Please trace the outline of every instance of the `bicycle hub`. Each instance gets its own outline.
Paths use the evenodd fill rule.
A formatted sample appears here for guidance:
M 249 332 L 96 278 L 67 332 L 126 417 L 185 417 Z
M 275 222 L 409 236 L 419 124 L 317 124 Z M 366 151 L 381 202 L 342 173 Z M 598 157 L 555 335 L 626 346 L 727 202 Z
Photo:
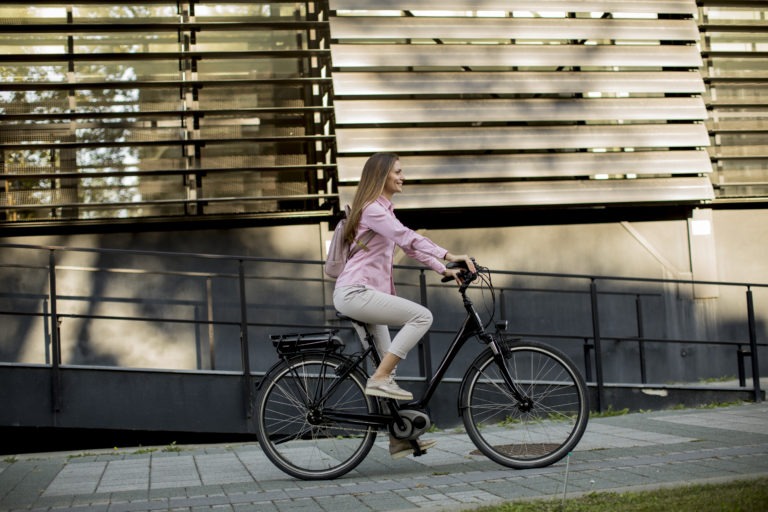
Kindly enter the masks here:
M 521 412 L 530 412 L 533 408 L 533 404 L 534 406 L 533 400 L 529 397 L 527 397 L 520 401 L 517 406 L 518 408 Z
M 316 408 L 313 408 L 308 411 L 306 418 L 308 423 L 312 425 L 319 425 L 322 420 L 322 411 Z

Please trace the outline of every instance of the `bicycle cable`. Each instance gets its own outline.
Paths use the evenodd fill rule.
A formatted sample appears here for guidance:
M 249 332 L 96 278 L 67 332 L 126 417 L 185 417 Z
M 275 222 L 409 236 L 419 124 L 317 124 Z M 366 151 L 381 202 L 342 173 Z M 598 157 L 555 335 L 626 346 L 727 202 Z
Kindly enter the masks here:
M 476 280 L 480 281 L 479 287 L 481 298 L 485 311 L 489 318 L 483 328 L 486 329 L 493 323 L 495 316 L 496 299 L 495 292 L 492 281 L 492 274 L 489 268 L 480 266 L 474 261 L 476 269 L 472 281 Z M 489 309 L 486 297 L 486 287 L 491 296 L 491 306 Z M 467 271 L 461 272 L 464 274 L 463 279 L 471 278 L 472 274 Z M 469 288 L 467 282 L 465 290 Z
M 461 263 L 451 263 L 447 264 L 447 268 L 463 268 L 459 275 L 463 282 L 460 288 L 462 294 L 466 292 L 469 288 L 469 284 L 477 278 L 480 282 L 479 286 L 483 302 L 484 308 L 489 317 L 488 321 L 483 328 L 486 329 L 493 323 L 495 316 L 496 299 L 495 292 L 492 281 L 492 274 L 489 268 L 478 265 L 474 259 L 472 259 L 476 269 L 474 276 L 468 270 L 465 264 Z M 491 296 L 491 307 L 489 310 L 485 294 L 485 290 L 484 286 L 486 286 Z M 449 276 L 441 278 L 443 283 L 447 282 L 453 279 Z
M 481 282 L 480 287 L 481 294 L 484 307 L 489 319 L 483 328 L 488 328 L 494 322 L 496 307 L 496 301 L 495 290 L 493 286 L 490 269 L 486 267 L 481 267 L 478 271 L 478 276 Z M 489 310 L 487 300 L 485 300 L 485 289 L 484 285 L 486 286 L 491 296 L 491 306 Z

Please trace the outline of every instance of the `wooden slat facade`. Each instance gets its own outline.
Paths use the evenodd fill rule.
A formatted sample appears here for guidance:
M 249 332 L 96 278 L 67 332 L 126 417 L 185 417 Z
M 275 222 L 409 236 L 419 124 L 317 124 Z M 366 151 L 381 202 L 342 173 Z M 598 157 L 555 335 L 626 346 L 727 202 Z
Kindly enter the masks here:
M 408 95 L 516 94 L 523 95 L 564 94 L 577 95 L 585 92 L 651 94 L 701 94 L 706 90 L 699 69 L 689 71 L 667 71 L 663 73 L 639 71 L 504 71 L 462 73 L 458 78 L 455 72 L 448 71 L 368 72 L 361 71 L 337 73 L 333 75 L 334 93 L 336 97 L 359 96 L 378 96 L 382 97 Z
M 443 184 L 421 185 L 408 185 L 408 193 L 397 196 L 397 209 L 416 209 L 433 208 L 437 209 L 512 206 L 526 207 L 545 206 L 579 206 L 595 204 L 607 205 L 649 203 L 661 204 L 667 202 L 675 204 L 700 201 L 704 197 L 712 200 L 712 187 L 707 177 L 676 177 L 624 180 L 573 180 L 542 182 L 521 181 L 509 183 L 502 187 L 495 183 L 475 183 L 465 184 L 460 187 Z M 353 191 L 345 188 L 340 195 L 341 202 L 350 203 L 353 198 Z
M 701 56 L 696 46 L 668 46 L 660 49 L 659 45 L 628 45 L 624 46 L 604 45 L 523 45 L 503 44 L 491 45 L 469 44 L 361 44 L 340 45 L 331 45 L 333 66 L 344 69 L 391 68 L 400 69 L 404 67 L 439 68 L 453 68 L 460 71 L 463 67 L 500 68 L 522 66 L 533 68 L 540 68 L 566 66 L 571 67 L 618 67 L 631 68 L 656 67 L 699 68 L 702 63 Z
M 336 17 L 331 19 L 331 31 L 333 39 L 388 40 L 408 39 L 441 40 L 496 39 L 503 40 L 571 40 L 576 39 L 605 40 L 617 39 L 641 41 L 647 40 L 698 41 L 700 36 L 697 26 L 685 20 L 631 19 L 627 20 L 580 18 L 563 18 L 559 19 L 545 18 L 476 18 L 442 17 L 431 18 L 417 17 L 402 18 L 386 17 L 364 17 Z
M 512 6 L 516 11 L 549 12 L 554 11 L 572 12 L 577 7 L 583 12 L 654 13 L 693 15 L 697 12 L 695 3 L 688 0 L 579 0 L 575 2 L 571 0 L 517 0 L 513 2 L 502 0 L 440 0 L 438 7 L 411 0 L 330 0 L 330 9 L 335 10 L 402 11 L 407 10 L 474 11 L 510 11 Z
M 625 148 L 650 148 L 660 150 L 677 147 L 686 148 L 708 145 L 709 140 L 705 126 L 701 124 L 690 127 L 683 124 L 587 125 L 551 126 L 489 127 L 478 127 L 469 133 L 466 127 L 433 128 L 429 130 L 419 127 L 395 128 L 337 128 L 337 145 L 346 149 L 344 153 L 369 153 L 381 151 L 417 153 L 422 152 L 445 152 L 472 151 L 539 150 Z M 666 174 L 661 168 L 659 174 Z
M 737 2 L 704 0 L 700 2 L 699 21 L 701 25 L 705 80 L 707 85 L 705 101 L 710 113 L 707 124 L 712 140 L 709 150 L 713 163 L 712 179 L 717 199 L 723 202 L 761 202 L 768 196 L 768 57 L 768 3 L 763 3 L 762 8 L 749 8 Z
M 731 202 L 758 204 L 768 199 L 768 3 L 752 0 L 446 0 L 436 3 L 408 0 L 330 0 L 326 2 L 233 2 L 157 0 L 142 3 L 83 1 L 65 4 L 46 0 L 34 4 L 6 3 L 0 23 L 0 59 L 6 74 L 0 88 L 5 100 L 0 114 L 0 226 L 125 222 L 144 217 L 180 222 L 202 218 L 264 220 L 301 218 L 314 222 L 331 218 L 354 187 L 366 156 L 375 151 L 401 152 L 409 181 L 407 206 L 416 209 L 440 196 L 452 200 L 441 207 L 472 203 L 451 193 L 429 194 L 426 190 L 464 190 L 494 182 L 489 207 L 528 204 L 513 198 L 522 187 L 549 187 L 562 204 L 587 204 L 592 189 L 594 205 Z M 686 193 L 660 193 L 662 183 L 685 189 Z
M 329 64 L 328 23 L 306 5 L 252 1 L 222 7 L 219 2 L 160 0 L 152 2 L 4 2 L 0 20 L 0 65 L 3 69 L 0 114 L 0 226 L 28 230 L 53 226 L 130 225 L 147 218 L 171 223 L 198 222 L 208 219 L 243 219 L 247 222 L 270 222 L 276 218 L 326 218 L 333 214 L 332 185 L 336 173 L 331 160 L 335 137 L 324 128 L 331 121 Z
M 369 100 L 364 102 L 353 100 L 336 100 L 335 105 L 336 122 L 345 125 L 359 125 L 415 123 L 506 122 L 526 122 L 533 118 L 542 121 L 609 121 L 619 119 L 626 121 L 675 120 L 701 120 L 706 118 L 706 107 L 701 97 L 642 98 L 554 99 L 426 99 L 416 102 L 406 99 Z
M 704 93 L 694 0 L 668 1 L 503 2 L 441 1 L 439 11 L 428 12 L 420 2 L 332 0 L 330 22 L 340 200 L 350 201 L 366 156 L 378 151 L 401 153 L 409 191 L 398 199 L 398 209 L 607 204 L 701 203 L 713 200 L 713 190 L 707 176 L 711 171 Z
M 404 167 L 408 180 L 432 180 L 438 177 L 455 180 L 525 179 L 538 178 L 571 178 L 575 176 L 608 175 L 624 175 L 631 174 L 653 176 L 662 168 L 675 175 L 697 175 L 710 163 L 707 152 L 692 150 L 680 150 L 675 152 L 649 151 L 623 152 L 572 152 L 497 154 L 488 154 L 479 159 L 476 155 L 413 155 L 408 157 Z M 338 159 L 339 180 L 343 184 L 356 184 L 367 156 L 345 156 Z

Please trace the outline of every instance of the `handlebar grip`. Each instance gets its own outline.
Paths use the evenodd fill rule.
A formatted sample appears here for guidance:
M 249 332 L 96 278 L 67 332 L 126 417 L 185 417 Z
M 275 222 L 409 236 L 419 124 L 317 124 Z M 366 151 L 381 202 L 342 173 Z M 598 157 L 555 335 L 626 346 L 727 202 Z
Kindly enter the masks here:
M 459 275 L 465 282 L 468 277 L 472 277 L 472 280 L 474 280 L 474 276 L 469 271 L 468 264 L 464 261 L 460 261 L 456 262 L 450 262 L 445 265 L 447 269 L 454 269 L 458 268 L 462 270 Z M 445 283 L 453 280 L 453 277 L 447 276 L 441 279 L 441 282 Z
M 445 265 L 447 269 L 454 269 L 458 268 L 462 269 L 466 271 L 467 267 L 466 263 L 462 261 L 463 262 L 449 262 Z M 441 282 L 446 283 L 450 281 L 454 280 L 454 278 L 450 276 L 446 276 L 441 279 Z

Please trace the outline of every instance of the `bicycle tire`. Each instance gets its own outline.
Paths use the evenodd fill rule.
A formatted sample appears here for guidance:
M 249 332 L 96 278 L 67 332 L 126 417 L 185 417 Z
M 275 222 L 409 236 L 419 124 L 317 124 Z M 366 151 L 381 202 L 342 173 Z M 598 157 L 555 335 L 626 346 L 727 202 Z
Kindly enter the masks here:
M 327 417 L 330 412 L 354 413 L 362 415 L 378 412 L 378 405 L 374 399 L 364 394 L 366 375 L 356 368 L 320 406 L 313 406 L 312 402 L 331 384 L 338 382 L 337 369 L 348 363 L 348 359 L 336 355 L 306 353 L 295 356 L 279 364 L 265 376 L 256 398 L 256 434 L 264 453 L 279 469 L 292 476 L 304 480 L 335 479 L 354 469 L 367 455 L 373 446 L 378 430 L 375 426 L 344 423 Z
M 589 401 L 586 383 L 578 370 L 563 352 L 545 344 L 532 341 L 518 341 L 504 340 L 504 363 L 523 392 L 532 399 L 530 406 L 518 402 L 502 379 L 499 367 L 490 348 L 482 352 L 471 365 L 464 377 L 460 394 L 460 411 L 468 435 L 480 451 L 493 461 L 510 468 L 523 469 L 542 467 L 554 464 L 570 453 L 580 440 L 586 428 L 589 415 Z

